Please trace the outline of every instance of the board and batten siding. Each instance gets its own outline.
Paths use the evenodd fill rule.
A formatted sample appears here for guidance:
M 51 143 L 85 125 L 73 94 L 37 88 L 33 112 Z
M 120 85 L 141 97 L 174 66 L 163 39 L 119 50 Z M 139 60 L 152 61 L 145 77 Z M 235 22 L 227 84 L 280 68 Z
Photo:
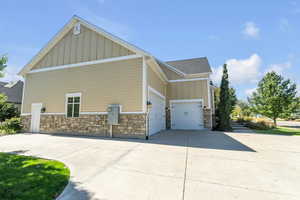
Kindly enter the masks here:
M 200 80 L 198 81 L 176 82 L 170 83 L 168 84 L 167 91 L 168 100 L 187 99 L 203 99 L 204 103 L 204 106 L 208 106 L 208 95 L 207 80 Z
M 142 58 L 132 59 L 115 62 L 98 64 L 72 68 L 35 73 L 30 73 L 26 75 L 25 95 L 24 96 L 23 113 L 31 113 L 31 103 L 43 103 L 47 113 L 65 113 L 65 95 L 68 93 L 82 93 L 81 100 L 81 112 L 106 112 L 107 106 L 110 104 L 121 104 L 123 112 L 141 112 L 143 107 L 142 102 Z
M 134 54 L 133 52 L 122 46 L 103 36 L 88 28 L 81 24 L 81 30 L 80 34 L 76 35 L 73 34 L 73 28 L 51 49 L 32 69 L 38 69 L 47 67 L 64 65 L 77 63 L 102 59 L 116 57 L 125 56 Z
M 164 96 L 166 96 L 166 92 L 167 86 L 159 77 L 153 70 L 149 65 L 147 68 L 148 69 L 147 74 L 148 85 L 154 89 L 159 92 Z

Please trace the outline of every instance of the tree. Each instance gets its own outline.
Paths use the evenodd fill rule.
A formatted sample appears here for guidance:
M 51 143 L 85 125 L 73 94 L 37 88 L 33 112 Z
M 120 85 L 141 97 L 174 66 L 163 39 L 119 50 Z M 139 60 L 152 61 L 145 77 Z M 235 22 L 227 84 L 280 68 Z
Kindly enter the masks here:
M 12 104 L 7 102 L 7 96 L 3 95 L 5 94 L 0 94 L 0 122 L 2 122 L 13 117 L 17 117 L 19 114 L 18 109 Z
M 253 114 L 252 113 L 250 105 L 247 101 L 238 100 L 234 108 L 233 115 L 236 117 L 249 117 Z
M 229 90 L 230 103 L 231 107 L 230 109 L 232 113 L 232 111 L 233 111 L 237 101 L 236 92 L 234 88 L 232 86 Z M 220 103 L 220 93 L 221 89 L 220 88 L 216 88 L 214 94 L 215 103 L 215 107 L 217 108 L 219 103 Z
M 3 73 L 4 69 L 8 66 L 6 64 L 8 59 L 7 58 L 6 56 L 2 56 L 1 58 L 0 56 L 0 78 L 4 77 L 4 71 Z
M 232 113 L 234 109 L 237 102 L 237 99 L 235 89 L 231 87 L 229 90 L 229 94 L 230 108 L 230 113 Z
M 299 100 L 296 96 L 297 93 L 296 88 L 296 84 L 292 83 L 289 79 L 286 80 L 275 72 L 268 72 L 263 78 L 258 85 L 257 91 L 252 94 L 250 101 L 252 105 L 255 112 L 265 116 L 271 118 L 277 127 L 277 119 L 281 117 L 281 118 L 285 118 L 289 116 L 294 113 L 296 109 L 299 104 Z
M 228 131 L 232 130 L 230 120 L 230 116 L 232 109 L 232 95 L 229 88 L 229 84 L 228 75 L 227 66 L 228 65 L 224 64 L 223 69 L 222 82 L 221 80 L 220 93 L 219 102 L 217 106 L 217 129 L 223 131 Z

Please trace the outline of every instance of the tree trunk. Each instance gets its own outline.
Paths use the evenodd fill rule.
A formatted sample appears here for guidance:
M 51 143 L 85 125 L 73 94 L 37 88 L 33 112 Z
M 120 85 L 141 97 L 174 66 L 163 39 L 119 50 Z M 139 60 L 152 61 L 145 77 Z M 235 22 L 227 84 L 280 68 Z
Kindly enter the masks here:
M 274 118 L 273 121 L 276 129 L 277 125 L 277 118 Z

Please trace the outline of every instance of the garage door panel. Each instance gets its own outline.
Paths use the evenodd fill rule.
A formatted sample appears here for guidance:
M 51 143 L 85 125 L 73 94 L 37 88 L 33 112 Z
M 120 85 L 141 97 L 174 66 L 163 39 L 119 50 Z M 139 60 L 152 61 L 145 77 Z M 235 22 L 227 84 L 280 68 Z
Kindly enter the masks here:
M 171 128 L 173 129 L 194 130 L 203 129 L 203 118 L 202 103 L 200 102 L 182 102 L 178 103 L 172 103 L 171 106 Z

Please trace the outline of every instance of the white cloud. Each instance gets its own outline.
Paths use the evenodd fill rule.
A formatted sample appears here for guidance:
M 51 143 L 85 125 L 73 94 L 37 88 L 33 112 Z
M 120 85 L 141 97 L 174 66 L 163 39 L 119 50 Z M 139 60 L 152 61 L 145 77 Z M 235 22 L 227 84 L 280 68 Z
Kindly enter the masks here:
M 253 93 L 254 92 L 255 92 L 257 88 L 252 88 L 250 89 L 246 89 L 245 92 L 247 96 L 251 96 Z
M 246 24 L 245 22 L 244 28 L 242 32 L 247 38 L 253 38 L 257 39 L 259 37 L 260 31 L 260 30 L 254 22 L 247 22 Z
M 288 62 L 280 64 L 271 64 L 267 69 L 265 72 L 265 73 L 274 71 L 275 72 L 282 75 L 284 74 L 285 70 L 289 69 L 292 65 L 290 61 L 288 61 Z
M 229 75 L 230 82 L 234 84 L 248 83 L 252 83 L 257 81 L 261 74 L 260 72 L 261 62 L 262 64 L 261 57 L 256 54 L 252 54 L 249 58 L 243 59 L 230 59 L 226 61 Z M 223 66 L 220 66 L 216 68 L 213 68 L 213 71 L 212 80 L 217 83 L 220 83 L 223 71 Z

